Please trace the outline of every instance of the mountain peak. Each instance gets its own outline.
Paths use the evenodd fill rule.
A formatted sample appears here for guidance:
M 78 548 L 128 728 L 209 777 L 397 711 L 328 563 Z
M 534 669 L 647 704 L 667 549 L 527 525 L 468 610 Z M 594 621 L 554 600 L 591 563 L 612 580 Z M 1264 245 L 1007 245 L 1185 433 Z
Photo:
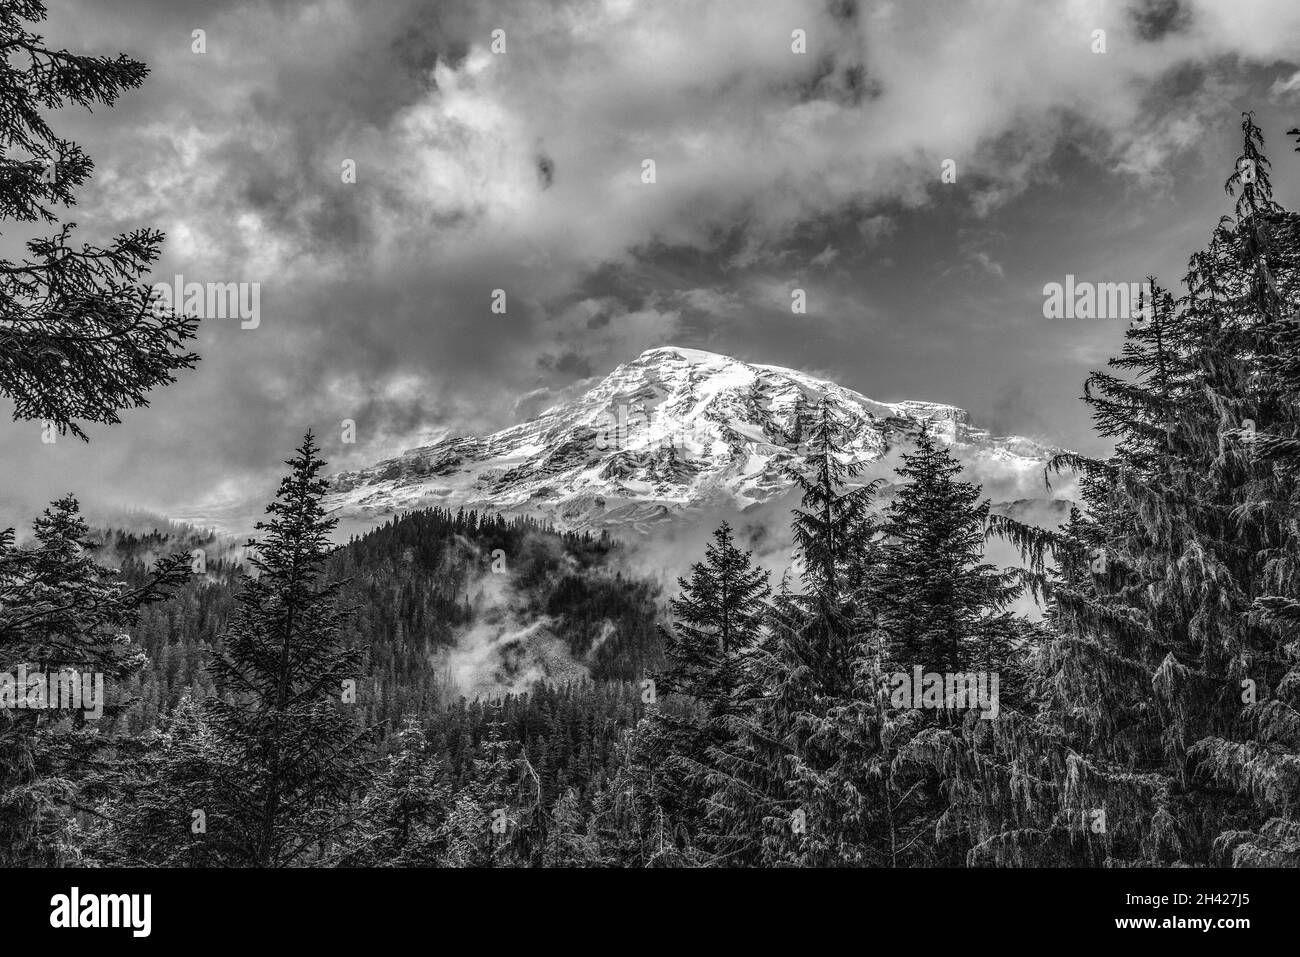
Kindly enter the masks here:
M 927 421 L 994 498 L 1012 501 L 1041 495 L 1040 471 L 1052 451 L 1026 438 L 999 438 L 969 424 L 964 410 L 933 403 L 912 401 L 884 403 L 797 370 L 745 362 L 717 353 L 675 346 L 650 348 L 611 372 L 581 396 L 546 410 L 534 419 L 486 436 L 459 436 L 407 452 L 372 467 L 334 475 L 327 507 L 345 516 L 376 522 L 399 511 L 433 505 L 535 515 L 567 528 L 641 526 L 724 506 L 742 510 L 773 500 L 791 491 L 790 471 L 801 461 L 810 405 L 825 397 L 849 426 L 848 454 L 868 468 L 865 477 L 893 478 L 892 469 L 920 423 Z
M 677 359 L 693 364 L 723 364 L 740 361 L 725 355 L 697 349 L 672 346 L 660 346 L 644 350 L 633 363 L 650 363 L 668 360 Z

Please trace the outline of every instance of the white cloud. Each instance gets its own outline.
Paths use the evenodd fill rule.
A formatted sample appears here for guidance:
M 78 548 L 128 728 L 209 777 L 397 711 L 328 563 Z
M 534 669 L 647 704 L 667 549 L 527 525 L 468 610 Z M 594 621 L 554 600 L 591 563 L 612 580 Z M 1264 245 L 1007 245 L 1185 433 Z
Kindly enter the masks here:
M 1269 93 L 1272 100 L 1291 100 L 1296 93 L 1300 92 L 1300 70 L 1287 77 L 1280 77 L 1271 85 Z

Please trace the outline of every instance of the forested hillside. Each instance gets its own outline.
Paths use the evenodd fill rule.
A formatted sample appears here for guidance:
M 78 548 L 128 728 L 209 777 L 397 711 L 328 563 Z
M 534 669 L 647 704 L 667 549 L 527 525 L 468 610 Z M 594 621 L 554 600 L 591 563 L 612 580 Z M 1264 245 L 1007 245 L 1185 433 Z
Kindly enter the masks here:
M 631 681 L 662 662 L 656 618 L 662 608 L 656 585 L 626 572 L 624 546 L 606 536 L 554 532 L 532 520 L 428 510 L 405 515 L 354 539 L 328 557 L 323 567 L 325 580 L 341 582 L 340 602 L 356 609 L 346 629 L 347 641 L 368 651 L 368 678 L 358 690 L 367 723 L 399 723 L 403 716 L 429 717 L 475 689 L 458 686 L 447 666 L 448 652 L 477 625 L 503 630 L 502 611 L 529 622 L 545 621 L 578 666 L 562 676 L 568 680 Z M 146 665 L 130 682 L 126 728 L 135 733 L 150 728 L 188 693 L 200 699 L 212 693 L 212 680 L 205 672 L 206 657 L 219 640 L 236 602 L 243 549 L 212 535 L 179 527 L 142 533 L 113 530 L 89 535 L 101 562 L 119 568 L 128 587 L 144 585 L 157 558 L 173 553 L 202 554 L 201 569 L 173 591 L 170 602 L 143 607 L 133 636 L 149 657 Z M 507 686 L 526 687 L 529 683 L 517 667 L 519 655 L 508 644 L 475 662 L 477 670 Z M 538 640 L 535 635 L 523 635 L 516 645 Z M 508 599 L 501 597 L 498 583 L 510 590 Z

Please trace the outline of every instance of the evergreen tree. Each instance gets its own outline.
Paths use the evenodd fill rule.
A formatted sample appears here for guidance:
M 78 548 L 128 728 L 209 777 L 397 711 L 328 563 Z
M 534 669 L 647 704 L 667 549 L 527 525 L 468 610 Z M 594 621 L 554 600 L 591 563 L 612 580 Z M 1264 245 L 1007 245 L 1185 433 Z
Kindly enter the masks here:
M 442 832 L 450 800 L 450 790 L 445 779 L 445 769 L 430 748 L 427 736 L 415 719 L 408 719 L 398 738 L 397 747 L 377 774 L 363 802 L 363 824 L 352 841 L 344 862 L 352 866 L 404 867 L 439 865 L 446 854 L 445 838 Z
M 42 419 L 85 440 L 80 422 L 116 423 L 120 409 L 146 405 L 148 391 L 174 381 L 176 371 L 192 367 L 199 357 L 182 349 L 195 336 L 197 320 L 158 307 L 143 279 L 159 255 L 164 236 L 149 227 L 128 231 L 106 246 L 73 242 L 74 222 L 59 223 L 55 208 L 75 204 L 75 191 L 88 180 L 94 165 L 76 144 L 58 136 L 45 119 L 46 112 L 70 107 L 112 106 L 122 92 L 139 87 L 148 73 L 145 65 L 126 57 L 87 56 L 49 48 L 28 26 L 46 19 L 46 5 L 40 0 L 12 0 L 0 7 L 0 222 L 59 224 L 56 235 L 27 240 L 28 255 L 20 261 L 0 260 L 0 392 L 14 401 L 16 419 Z
M 1296 473 L 1284 465 L 1300 424 L 1285 372 L 1300 270 L 1300 219 L 1273 202 L 1261 131 L 1246 114 L 1241 155 L 1226 188 L 1237 197 L 1235 216 L 1220 223 L 1207 247 L 1190 258 L 1185 296 L 1173 303 L 1158 293 L 1151 326 L 1129 330 L 1125 354 L 1111 364 L 1135 373 L 1131 380 L 1095 373 L 1086 392 L 1100 432 L 1116 438 L 1116 456 L 1105 463 L 1066 455 L 1056 465 L 1078 469 L 1086 510 L 1057 535 L 1020 533 L 1028 555 L 1055 557 L 1060 568 L 1045 582 L 1059 636 L 1040 659 L 1041 708 L 1033 734 L 1014 720 L 999 730 L 1015 734 L 1022 772 L 1037 782 L 1000 806 L 1019 826 L 990 835 L 971 852 L 974 863 L 1295 863 L 1300 854 L 1293 814 L 1297 799 L 1296 673 L 1293 634 L 1284 618 L 1297 593 Z
M 887 510 L 882 530 L 886 537 L 874 579 L 868 584 L 869 602 L 875 608 L 880 650 L 889 673 L 907 677 L 909 684 L 899 688 L 869 657 L 859 661 L 860 671 L 890 685 L 888 714 L 878 716 L 880 731 L 874 756 L 885 793 L 891 864 L 957 864 L 965 860 L 966 845 L 953 839 L 952 809 L 973 798 L 962 768 L 945 757 L 971 748 L 981 721 L 996 720 L 1004 702 L 1020 698 L 1022 647 L 1033 634 L 1032 626 L 1006 608 L 1024 590 L 1019 574 L 982 562 L 990 505 L 978 485 L 956 481 L 962 467 L 924 424 L 896 473 L 904 480 Z M 976 711 L 969 700 L 948 701 L 946 683 L 933 707 L 916 708 L 909 691 L 917 668 L 924 674 L 983 673 L 984 691 L 995 696 L 992 709 Z
M 130 634 L 143 607 L 161 600 L 190 574 L 184 556 L 162 560 L 137 588 L 129 588 L 115 571 L 96 562 L 87 526 L 72 496 L 54 502 L 34 523 L 32 543 L 18 547 L 12 529 L 0 532 L 0 673 L 10 695 L 26 695 L 28 688 L 13 686 L 23 665 L 33 674 L 75 673 L 87 689 L 86 678 L 101 674 L 104 696 L 119 697 L 119 686 L 142 667 L 145 655 Z M 68 840 L 68 809 L 76 804 L 74 785 L 100 740 L 86 724 L 84 709 L 15 709 L 12 701 L 0 708 L 0 865 L 59 864 L 76 854 Z M 109 705 L 101 721 L 111 725 L 119 706 Z
M 544 867 L 585 867 L 596 866 L 599 862 L 599 851 L 596 843 L 588 833 L 588 825 L 581 812 L 580 796 L 574 788 L 568 788 L 555 802 L 550 813 L 553 823 L 546 847 Z
M 88 857 L 97 864 L 112 866 L 199 867 L 223 866 L 243 855 L 236 830 L 222 817 L 221 782 L 239 779 L 238 754 L 215 734 L 200 703 L 188 696 L 156 727 L 116 743 L 116 761 L 86 779 L 77 794 L 89 814 L 84 841 Z
M 339 703 L 345 689 L 361 681 L 363 652 L 345 644 L 341 629 L 349 613 L 337 606 L 341 583 L 319 584 L 322 567 L 332 549 L 329 536 L 337 521 L 326 517 L 320 501 L 326 490 L 314 438 L 309 432 L 289 464 L 291 470 L 266 512 L 274 518 L 257 524 L 262 540 L 248 543 L 256 552 L 249 562 L 260 574 L 243 576 L 237 608 L 211 669 L 218 695 L 210 703 L 212 725 L 219 739 L 236 753 L 239 775 L 221 781 L 216 793 L 220 820 L 236 834 L 237 855 L 229 864 L 283 866 L 299 862 L 313 853 L 327 854 L 354 820 L 352 800 L 368 775 L 366 762 L 370 733 L 361 730 L 354 705 Z
M 774 599 L 770 637 L 751 649 L 740 696 L 754 706 L 731 720 L 737 739 L 736 753 L 723 763 L 727 776 L 712 803 L 733 839 L 747 838 L 731 859 L 738 864 L 827 866 L 871 862 L 869 821 L 876 812 L 867 754 L 872 748 L 872 732 L 862 730 L 879 717 L 878 686 L 854 666 L 872 635 L 859 594 L 878 546 L 875 522 L 868 509 L 876 484 L 851 485 L 861 468 L 844 453 L 847 427 L 828 397 L 819 401 L 801 465 L 793 477 L 802 491 L 801 505 L 793 512 L 792 527 L 800 559 L 802 593 L 783 588 Z
M 526 859 L 517 852 L 529 805 L 521 787 L 525 771 L 517 743 L 507 739 L 497 706 L 496 713 L 488 724 L 488 734 L 480 744 L 466 776 L 454 796 L 440 835 L 447 848 L 445 864 L 451 867 L 477 867 L 510 866 Z
M 802 494 L 800 506 L 793 511 L 792 530 L 800 561 L 802 593 L 786 595 L 780 605 L 778 619 L 784 623 L 782 643 L 785 653 L 808 669 L 809 688 L 816 694 L 832 696 L 845 693 L 853 684 L 853 648 L 859 637 L 856 618 L 860 611 L 859 594 L 877 546 L 878 524 L 868 509 L 879 482 L 851 484 L 861 473 L 863 467 L 844 452 L 848 428 L 827 396 L 818 402 L 802 465 L 791 474 Z
M 982 561 L 990 502 L 980 500 L 980 486 L 955 480 L 962 468 L 947 448 L 939 445 L 926 426 L 917 435 L 915 452 L 905 453 L 896 474 L 907 480 L 888 507 L 883 530 L 887 539 L 871 594 L 882 618 L 880 625 L 888 641 L 890 657 L 904 672 L 919 664 L 927 671 L 997 670 L 1010 663 L 1013 644 L 1024 634 L 1018 618 L 1004 610 L 1023 590 L 1014 571 L 1002 571 Z
M 755 705 L 739 696 L 749 653 L 761 642 L 769 590 L 766 573 L 753 565 L 750 553 L 737 548 L 731 528 L 725 521 L 716 531 L 703 559 L 692 566 L 690 578 L 679 579 L 680 594 L 669 603 L 673 614 L 673 627 L 662 630 L 667 666 L 658 677 L 658 692 L 683 696 L 688 703 L 685 711 L 658 709 L 648 724 L 645 759 L 655 766 L 661 811 L 687 828 L 702 852 L 725 860 L 734 849 L 727 834 L 716 829 L 709 796 L 718 788 L 734 750 L 732 719 Z
M 652 749 L 654 740 L 649 722 L 644 721 L 624 733 L 609 779 L 598 782 L 592 801 L 593 810 L 587 836 L 594 841 L 598 860 L 622 867 L 674 867 L 699 866 L 709 861 L 709 857 L 694 845 L 694 836 L 685 824 L 675 820 L 666 813 L 661 797 L 664 787 L 659 780 Z

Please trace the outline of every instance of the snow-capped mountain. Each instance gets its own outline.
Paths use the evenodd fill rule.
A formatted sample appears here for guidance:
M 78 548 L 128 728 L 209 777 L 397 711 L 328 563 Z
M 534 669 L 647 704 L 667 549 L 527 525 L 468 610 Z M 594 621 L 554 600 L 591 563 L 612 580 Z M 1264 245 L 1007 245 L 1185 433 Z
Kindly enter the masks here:
M 719 509 L 750 510 L 788 494 L 793 484 L 788 470 L 798 462 L 812 406 L 824 395 L 851 428 L 850 454 L 867 467 L 862 480 L 892 476 L 900 450 L 923 421 L 950 446 L 966 467 L 966 478 L 982 482 L 987 495 L 1007 510 L 1051 497 L 1042 484 L 1043 465 L 1053 450 L 1026 437 L 998 437 L 971 425 L 962 409 L 921 401 L 881 402 L 793 369 L 749 363 L 699 350 L 661 346 L 621 365 L 578 399 L 549 408 L 534 419 L 484 437 L 458 436 L 409 451 L 372 467 L 333 475 L 327 507 L 350 526 L 379 521 L 406 510 L 431 506 L 468 507 L 540 516 L 566 528 L 629 527 L 637 530 Z

